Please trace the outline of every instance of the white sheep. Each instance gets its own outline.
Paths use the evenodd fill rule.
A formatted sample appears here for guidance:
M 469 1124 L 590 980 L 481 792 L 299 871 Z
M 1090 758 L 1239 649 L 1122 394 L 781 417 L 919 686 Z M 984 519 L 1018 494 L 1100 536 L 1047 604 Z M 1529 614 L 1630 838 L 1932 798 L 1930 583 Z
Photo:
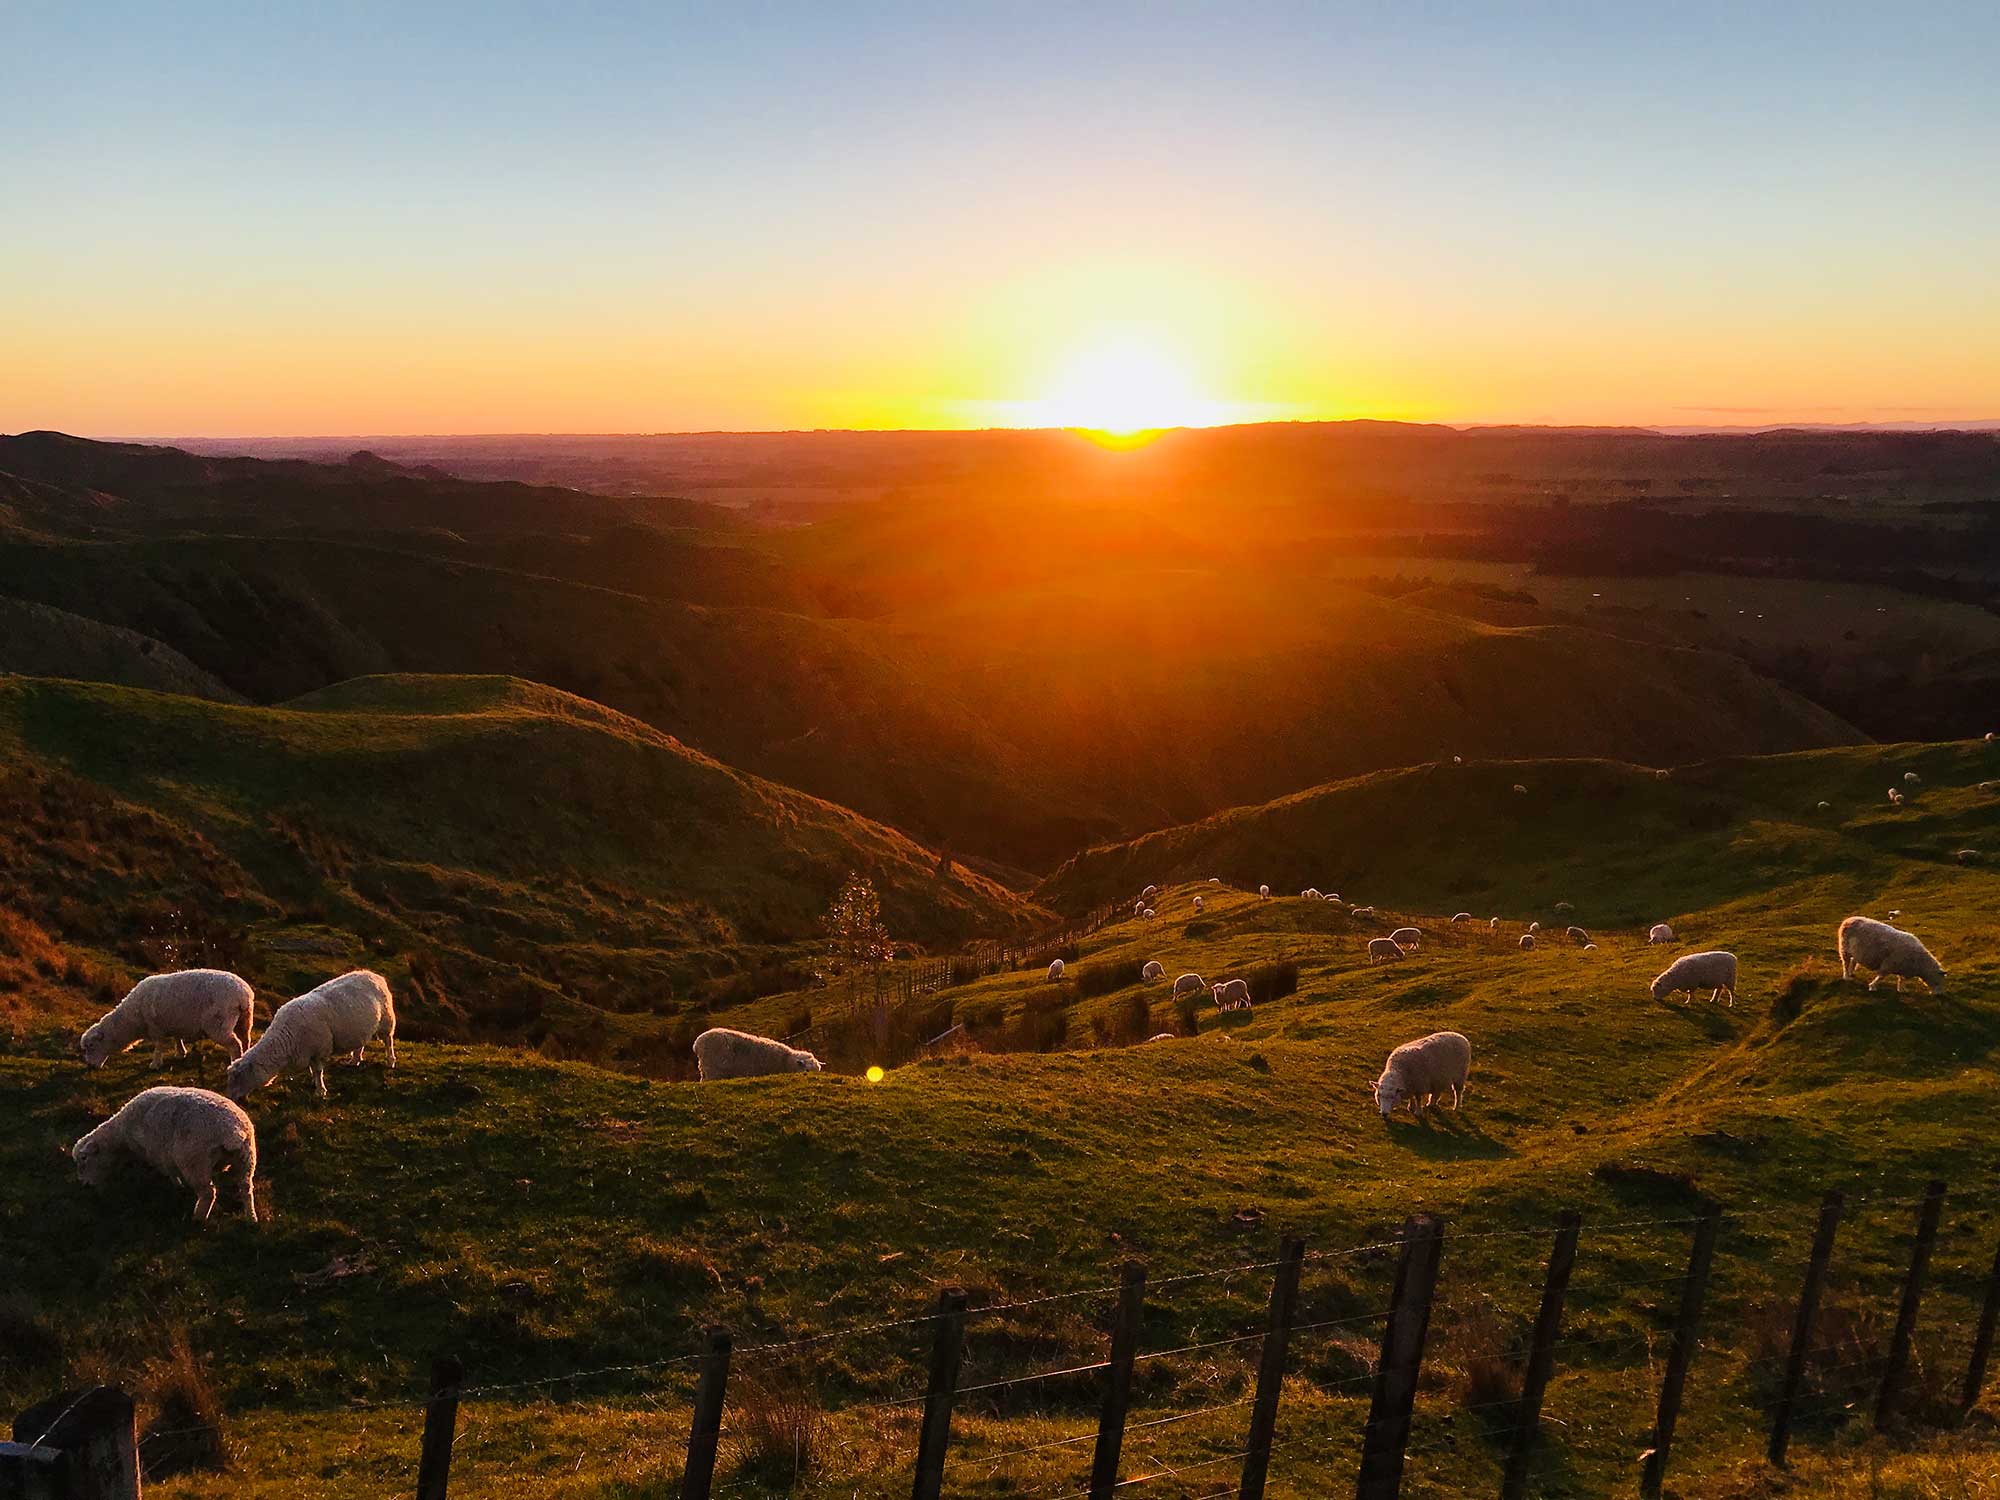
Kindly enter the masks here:
M 1651 996 L 1656 1001 L 1664 1000 L 1677 990 L 1687 990 L 1689 1003 L 1699 989 L 1710 989 L 1710 1003 L 1726 993 L 1730 1007 L 1734 1003 L 1738 970 L 1737 957 L 1732 953 L 1715 950 L 1685 955 L 1676 960 L 1651 983 Z
M 1212 986 L 1213 999 L 1218 1011 L 1249 1010 L 1253 1007 L 1247 983 L 1244 979 L 1238 978 L 1224 983 L 1218 983 Z
M 1300 891 L 1300 898 L 1303 900 L 1309 900 L 1316 901 L 1321 899 L 1321 894 L 1316 888 L 1308 887 Z
M 1148 884 L 1143 890 L 1141 894 L 1142 901 L 1150 901 L 1157 893 L 1158 887 L 1153 884 Z
M 1394 930 L 1390 935 L 1391 940 L 1404 949 L 1414 949 L 1420 946 L 1422 935 L 1421 930 L 1411 925 Z
M 1955 860 L 1960 863 L 1975 863 L 1981 858 L 1980 853 L 1977 849 L 1968 847 L 1956 850 L 1954 854 Z
M 1466 923 L 1471 921 L 1471 913 L 1466 911 L 1461 911 L 1454 914 L 1450 920 L 1452 924 Z
M 1904 773 L 1902 780 L 1908 785 L 1914 786 L 1921 784 L 1922 779 L 1918 773 L 1911 771 Z
M 1176 1033 L 1170 1032 L 1162 1032 L 1154 1035 L 1147 1039 L 1150 1042 L 1157 1042 L 1170 1041 L 1176 1039 Z
M 159 1067 L 169 1042 L 176 1042 L 185 1054 L 188 1042 L 210 1039 L 223 1046 L 234 1060 L 251 1044 L 254 1010 L 252 986 L 233 973 L 211 969 L 194 969 L 152 975 L 139 981 L 116 1006 L 83 1033 L 79 1047 L 88 1067 L 99 1068 L 111 1057 L 146 1039 L 153 1043 L 153 1066 Z
M 1527 926 L 1526 931 L 1530 934 L 1538 934 L 1541 929 L 1541 924 L 1537 921 L 1530 921 Z
M 1460 1033 L 1445 1031 L 1394 1048 L 1373 1088 L 1374 1102 L 1385 1120 L 1398 1108 L 1407 1104 L 1413 1114 L 1450 1092 L 1453 1109 L 1457 1111 L 1468 1083 L 1471 1053 L 1469 1040 Z
M 1823 812 L 1831 810 L 1831 802 L 1824 800 L 1817 802 L 1817 810 Z
M 1653 925 L 1649 931 L 1648 940 L 1649 945 L 1663 944 L 1672 942 L 1675 937 L 1674 931 L 1669 924 L 1662 922 Z
M 1156 911 L 1149 906 L 1142 914 L 1144 919 L 1149 920 L 1155 919 L 1156 915 Z
M 1198 894 L 1193 897 L 1193 911 L 1200 912 L 1204 910 L 1204 900 L 1202 896 Z
M 1207 882 L 1208 884 L 1215 885 L 1219 885 L 1222 883 L 1219 877 L 1210 877 Z
M 1142 968 L 1142 980 L 1150 982 L 1164 978 L 1164 968 L 1162 963 L 1156 959 L 1145 963 Z
M 1519 940 L 1519 948 L 1524 951 L 1532 950 L 1536 944 L 1534 933 L 1524 933 Z
M 1559 914 L 1564 914 L 1574 911 L 1573 903 L 1566 901 L 1559 901 L 1554 904 L 1553 910 Z
M 1498 932 L 1502 924 L 1502 918 L 1496 915 L 1489 919 L 1489 931 Z
M 1177 1001 L 1185 994 L 1197 994 L 1205 987 L 1204 982 L 1198 973 L 1188 972 L 1179 976 L 1174 983 L 1172 998 Z
M 1373 938 L 1368 941 L 1366 950 L 1372 964 L 1400 960 L 1404 957 L 1404 949 L 1390 938 Z
M 1588 952 L 1598 951 L 1598 945 L 1593 942 L 1586 942 L 1583 946 L 1583 951 Z
M 1517 783 L 1513 785 L 1512 790 L 1516 795 L 1526 795 L 1528 790 L 1525 785 Z
M 1352 907 L 1349 914 L 1354 917 L 1375 916 L 1375 909 L 1371 904 Z
M 1888 800 L 1892 806 L 1901 806 L 1904 801 L 1904 793 L 1900 790 L 1891 786 L 1887 793 Z
M 1261 899 L 1269 899 L 1271 895 L 1271 887 L 1267 884 L 1261 884 L 1258 889 L 1258 894 Z
M 1059 982 L 1063 977 L 1065 966 L 1064 959 L 1056 958 L 1050 963 L 1047 973 L 1047 977 L 1050 982 Z
M 1871 992 L 1883 978 L 1894 977 L 1899 994 L 1905 977 L 1920 979 L 1932 993 L 1943 993 L 1946 975 L 1938 961 L 1914 934 L 1876 920 L 1859 915 L 1846 918 L 1838 928 L 1838 948 L 1844 979 L 1853 980 L 1859 967 L 1874 971 L 1868 988 Z
M 702 1032 L 692 1044 L 701 1081 L 711 1081 L 779 1074 L 820 1072 L 822 1068 L 820 1060 L 811 1052 L 793 1048 L 780 1041 L 727 1028 L 715 1027 Z
M 348 1056 L 359 1065 L 367 1042 L 380 1035 L 386 1042 L 388 1067 L 395 1068 L 395 1013 L 389 987 L 380 974 L 358 969 L 335 978 L 277 1007 L 262 1037 L 227 1067 L 223 1092 L 240 1101 L 287 1070 L 304 1069 L 313 1080 L 317 1094 L 326 1097 L 325 1066 L 332 1057 Z
M 88 1186 L 104 1186 L 120 1158 L 135 1158 L 196 1190 L 193 1220 L 206 1221 L 217 1198 L 216 1173 L 225 1167 L 231 1171 L 241 1194 L 246 1216 L 255 1222 L 254 1180 L 257 1157 L 254 1125 L 241 1106 L 209 1090 L 182 1087 L 152 1087 L 138 1094 L 106 1121 L 80 1138 L 70 1150 L 80 1180 Z
M 1589 944 L 1591 940 L 1586 930 L 1578 926 L 1571 925 L 1566 930 L 1566 936 L 1574 943 L 1580 946 Z

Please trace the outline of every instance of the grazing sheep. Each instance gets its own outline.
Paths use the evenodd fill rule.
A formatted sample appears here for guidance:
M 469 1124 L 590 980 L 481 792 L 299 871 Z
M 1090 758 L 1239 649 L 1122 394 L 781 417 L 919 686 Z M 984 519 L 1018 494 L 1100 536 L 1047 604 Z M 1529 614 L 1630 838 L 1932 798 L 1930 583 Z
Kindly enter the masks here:
M 1199 973 L 1187 972 L 1178 977 L 1173 986 L 1172 999 L 1177 1000 L 1186 994 L 1198 994 L 1205 986 Z
M 1657 780 L 1664 780 L 1669 779 L 1670 774 L 1670 770 L 1665 768 L 1656 770 L 1655 775 Z
M 1538 934 L 1541 929 L 1541 924 L 1537 921 L 1530 921 L 1526 929 L 1527 933 L 1532 934 Z
M 1373 938 L 1368 941 L 1366 950 L 1372 964 L 1378 964 L 1382 962 L 1401 960 L 1404 956 L 1404 949 L 1390 938 Z
M 1156 915 L 1156 911 L 1149 906 L 1142 914 L 1144 919 L 1149 920 L 1155 919 Z
M 1588 945 L 1591 940 L 1586 930 L 1578 926 L 1571 925 L 1566 930 L 1566 936 L 1574 943 L 1580 945 Z
M 1207 883 L 1214 885 L 1219 885 L 1222 883 L 1218 877 L 1210 877 Z
M 1524 796 L 1528 793 L 1525 785 L 1517 783 L 1513 785 L 1512 789 L 1515 794 Z
M 1648 944 L 1662 944 L 1672 942 L 1675 937 L 1675 933 L 1669 924 L 1662 922 L 1653 925 L 1649 932 Z
M 1065 968 L 1065 963 L 1063 959 L 1057 958 L 1050 963 L 1047 973 L 1047 977 L 1050 982 L 1057 982 L 1062 979 Z
M 1142 916 L 1146 908 L 1144 900 L 1136 901 L 1133 910 L 1134 917 Z
M 1341 898 L 1336 894 L 1327 894 L 1324 898 L 1326 903 L 1338 906 L 1341 902 Z
M 1968 848 L 1962 848 L 1955 851 L 1954 858 L 1961 863 L 1973 863 L 1979 861 L 1980 855 L 1978 849 Z
M 1817 810 L 1822 812 L 1831 810 L 1831 803 L 1822 799 L 1817 804 Z
M 208 1038 L 225 1047 L 232 1059 L 241 1056 L 252 1040 L 253 992 L 250 985 L 232 972 L 210 969 L 193 969 L 152 975 L 139 981 L 113 1009 L 84 1032 L 80 1043 L 83 1060 L 92 1068 L 101 1067 L 109 1058 L 146 1039 L 153 1043 L 153 1065 L 158 1068 L 165 1055 L 167 1042 L 176 1042 L 185 1054 L 188 1042 Z
M 1421 945 L 1422 932 L 1417 927 L 1401 927 L 1390 933 L 1391 940 L 1406 949 L 1414 949 Z
M 1554 904 L 1553 911 L 1559 914 L 1565 914 L 1574 911 L 1574 905 L 1567 901 L 1559 901 Z
M 1656 1001 L 1663 1000 L 1679 989 L 1687 991 L 1689 1004 L 1699 989 L 1708 988 L 1710 1003 L 1726 993 L 1730 1007 L 1734 1003 L 1738 969 L 1736 955 L 1728 952 L 1716 950 L 1681 956 L 1651 983 L 1651 996 Z
M 1844 979 L 1854 980 L 1857 968 L 1867 968 L 1875 973 L 1867 988 L 1872 991 L 1883 978 L 1894 977 L 1899 994 L 1905 977 L 1920 979 L 1932 993 L 1942 993 L 1946 976 L 1938 961 L 1914 934 L 1864 916 L 1850 916 L 1839 925 L 1838 948 Z
M 1470 922 L 1471 918 L 1471 913 L 1464 911 L 1454 913 L 1450 920 L 1452 924 L 1456 924 Z
M 1326 894 L 1325 899 L 1331 902 L 1339 902 L 1341 898 L 1338 892 L 1330 892 Z
M 1501 928 L 1502 919 L 1497 915 L 1489 919 L 1489 930 L 1496 932 Z
M 1176 1034 L 1172 1032 L 1162 1032 L 1154 1035 L 1148 1038 L 1148 1042 L 1160 1042 L 1172 1040 L 1176 1038 Z
M 386 1041 L 388 1067 L 395 1068 L 395 1012 L 387 981 L 373 971 L 353 970 L 277 1007 L 262 1037 L 227 1067 L 223 1092 L 239 1101 L 290 1069 L 304 1069 L 313 1080 L 317 1094 L 326 1097 L 325 1066 L 333 1056 L 348 1056 L 359 1065 L 367 1042 L 379 1035 Z
M 70 1150 L 80 1180 L 91 1187 L 104 1186 L 118 1160 L 130 1156 L 196 1190 L 193 1218 L 198 1222 L 208 1219 L 218 1193 L 215 1177 L 226 1166 L 234 1175 L 248 1219 L 255 1221 L 254 1180 L 257 1157 L 254 1125 L 241 1106 L 209 1090 L 181 1087 L 150 1087 L 134 1097 L 106 1121 L 79 1139 Z
M 1164 977 L 1164 966 L 1159 960 L 1147 961 L 1142 968 L 1142 980 L 1150 982 Z
M 1462 765 L 1463 761 L 1462 756 L 1455 754 L 1452 759 L 1454 765 Z
M 1193 896 L 1193 908 L 1196 912 L 1200 912 L 1204 910 L 1204 898 L 1200 895 Z
M 1993 791 L 1996 787 L 2000 787 L 2000 781 L 1988 780 L 1978 783 L 1978 790 L 1985 792 Z
M 823 1069 L 819 1059 L 811 1052 L 793 1048 L 780 1041 L 726 1028 L 717 1027 L 706 1030 L 695 1039 L 693 1047 L 700 1080 L 707 1081 L 799 1072 L 817 1072 Z
M 1271 894 L 1271 890 L 1268 884 L 1261 884 L 1258 889 L 1258 894 L 1261 899 L 1269 899 Z
M 1394 1048 L 1373 1088 L 1374 1101 L 1385 1121 L 1398 1108 L 1407 1105 L 1413 1114 L 1450 1092 L 1453 1109 L 1457 1111 L 1468 1083 L 1471 1053 L 1469 1040 L 1460 1033 L 1445 1030 Z
M 1891 805 L 1898 806 L 1902 805 L 1904 801 L 1904 795 L 1901 790 L 1892 787 L 1888 789 L 1887 797 Z
M 1583 951 L 1588 952 L 1598 951 L 1598 945 L 1593 942 L 1586 942 L 1583 946 Z
M 1143 890 L 1141 894 L 1142 901 L 1149 901 L 1157 894 L 1158 886 L 1149 883 Z
M 1218 1011 L 1249 1010 L 1253 1007 L 1246 980 L 1238 978 L 1227 982 L 1213 985 L 1212 990 L 1214 1002 Z
M 1995 732 L 1990 731 L 1985 733 L 1984 738 L 1985 741 L 1990 742 L 1995 740 L 1996 736 Z
M 1532 950 L 1536 944 L 1534 933 L 1524 933 L 1519 941 L 1519 948 L 1524 951 Z
M 1371 905 L 1353 906 L 1349 914 L 1355 917 L 1374 916 L 1375 908 Z
M 1300 892 L 1301 899 L 1308 900 L 1317 901 L 1321 899 L 1321 893 L 1317 888 L 1307 887 Z
M 1902 779 L 1908 785 L 1914 786 L 1921 784 L 1922 779 L 1918 773 L 1911 771 L 1905 773 Z

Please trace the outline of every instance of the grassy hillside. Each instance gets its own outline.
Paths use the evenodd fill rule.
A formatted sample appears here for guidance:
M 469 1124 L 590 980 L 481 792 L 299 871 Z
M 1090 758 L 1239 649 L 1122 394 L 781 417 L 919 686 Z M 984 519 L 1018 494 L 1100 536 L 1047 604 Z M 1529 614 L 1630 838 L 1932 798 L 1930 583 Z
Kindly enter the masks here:
M 139 633 L 50 607 L 0 596 L 0 673 L 69 677 L 225 701 L 241 701 L 240 695 L 169 647 Z
M 848 870 L 873 878 L 894 936 L 944 945 L 1034 917 L 1017 896 L 971 872 L 937 875 L 933 854 L 848 811 L 723 766 L 603 706 L 511 678 L 390 678 L 357 680 L 280 708 L 258 708 L 42 679 L 0 680 L 0 785 L 11 809 L 0 902 L 16 921 L 90 955 L 88 965 L 55 978 L 74 992 L 115 989 L 119 975 L 171 941 L 182 955 L 245 964 L 254 980 L 288 994 L 335 962 L 373 962 L 408 978 L 416 1033 L 543 1038 L 629 1056 L 694 1023 L 717 988 L 807 939 Z
M 1134 1439 L 1130 1472 L 1208 1465 L 1149 1493 L 1205 1495 L 1234 1471 L 1256 1345 L 1229 1340 L 1259 1328 L 1276 1233 L 1296 1227 L 1329 1256 L 1309 1263 L 1271 1493 L 1299 1500 L 1349 1488 L 1369 1353 L 1391 1267 L 1377 1244 L 1416 1208 L 1449 1215 L 1445 1277 L 1406 1494 L 1440 1497 L 1495 1489 L 1513 1348 L 1533 1310 L 1546 1227 L 1568 1205 L 1587 1217 L 1537 1494 L 1586 1496 L 1626 1490 L 1645 1435 L 1690 1215 L 1708 1194 L 1728 1205 L 1710 1317 L 1675 1455 L 1680 1494 L 1762 1494 L 1759 1433 L 1817 1195 L 1840 1186 L 1853 1200 L 1799 1450 L 1807 1461 L 1858 1436 L 1920 1185 L 1934 1174 L 1954 1184 L 1921 1325 L 1916 1401 L 1923 1412 L 1945 1403 L 2000 1221 L 1987 1197 L 2000 1077 L 2000 876 L 1930 855 L 1931 842 L 1990 848 L 1999 829 L 1984 745 L 1855 750 L 1716 765 L 1660 782 L 1617 767 L 1546 767 L 1630 787 L 1593 821 L 1571 808 L 1566 840 L 1531 841 L 1511 799 L 1443 803 L 1435 817 L 1490 862 L 1488 899 L 1465 899 L 1455 865 L 1418 890 L 1422 853 L 1361 846 L 1425 836 L 1391 776 L 1315 795 L 1385 802 L 1379 826 L 1352 815 L 1324 826 L 1314 877 L 1387 907 L 1373 923 L 1201 882 L 1163 890 L 1153 923 L 1125 917 L 1085 940 L 1066 987 L 1022 971 L 949 991 L 957 1007 L 1019 1007 L 1055 990 L 1077 1015 L 1142 996 L 1170 1027 L 1165 986 L 1077 998 L 1079 969 L 1150 958 L 1212 978 L 1284 959 L 1300 965 L 1298 994 L 1175 1041 L 1037 1055 L 963 1057 L 895 1071 L 880 1085 L 836 1075 L 707 1086 L 657 1083 L 485 1048 L 410 1045 L 397 1072 L 338 1070 L 328 1105 L 287 1084 L 256 1096 L 270 1223 L 186 1229 L 182 1191 L 139 1173 L 105 1196 L 71 1185 L 53 1151 L 149 1079 L 136 1056 L 91 1076 L 32 1035 L 0 1063 L 0 1163 L 36 1191 L 0 1197 L 0 1275 L 22 1357 L 0 1369 L 8 1395 L 39 1394 L 69 1372 L 140 1369 L 186 1340 L 220 1393 L 241 1448 L 236 1477 L 173 1480 L 165 1495 L 389 1495 L 409 1488 L 423 1366 L 439 1347 L 463 1352 L 476 1382 L 455 1494 L 664 1495 L 685 1425 L 686 1353 L 704 1320 L 728 1321 L 748 1345 L 838 1332 L 783 1355 L 745 1355 L 724 1451 L 727 1480 L 775 1494 L 751 1420 L 803 1381 L 830 1417 L 802 1495 L 874 1497 L 906 1491 L 913 1418 L 898 1402 L 921 1380 L 921 1329 L 871 1326 L 917 1314 L 947 1280 L 1004 1309 L 974 1320 L 968 1383 L 1100 1359 L 1108 1286 L 1122 1257 L 1144 1256 L 1155 1280 L 1145 1348 L 1202 1345 L 1142 1366 L 1140 1419 L 1177 1418 Z M 967 1397 L 950 1492 L 994 1496 L 1074 1488 L 1084 1465 L 1074 1438 L 1095 1425 L 1087 1375 Z M 1385 1126 L 1369 1109 L 1367 1084 L 1394 1043 L 1448 1025 L 1474 1040 L 1474 1088 L 1459 1116 Z M 1832 930 L 1842 914 L 1893 909 L 1927 938 L 1953 975 L 1950 995 L 1867 993 L 1836 980 Z M 1735 1009 L 1651 1003 L 1645 984 L 1664 961 L 1639 924 L 1666 915 L 1689 946 L 1730 946 L 1744 965 Z M 1521 919 L 1556 920 L 1556 898 L 1574 900 L 1600 947 L 1515 948 Z M 1912 765 L 1926 778 L 1905 826 L 1885 826 L 1859 797 Z M 1433 936 L 1402 964 L 1369 967 L 1363 941 L 1411 916 Z M 1816 792 L 1845 814 L 1820 830 L 1755 812 Z M 1511 918 L 1501 935 L 1451 930 L 1441 916 L 1460 904 Z M 1727 811 L 1727 825 L 1685 827 L 1705 798 Z M 479 704 L 519 692 L 466 685 Z

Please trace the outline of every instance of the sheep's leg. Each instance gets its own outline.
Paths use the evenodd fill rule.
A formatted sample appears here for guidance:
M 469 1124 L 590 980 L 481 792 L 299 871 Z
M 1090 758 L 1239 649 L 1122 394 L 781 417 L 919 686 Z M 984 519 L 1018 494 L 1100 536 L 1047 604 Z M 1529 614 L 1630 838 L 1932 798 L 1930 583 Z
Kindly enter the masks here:
M 155 1039 L 153 1043 L 152 1060 L 152 1067 L 157 1070 L 164 1065 L 166 1054 L 166 1047 L 164 1039 Z
M 1867 991 L 1871 993 L 1874 992 L 1878 985 L 1882 976 L 1878 973 L 1871 980 L 1867 986 Z
M 1452 1108 L 1455 1113 L 1459 1109 L 1462 1097 L 1463 1090 L 1461 1085 L 1452 1085 Z
M 217 1187 L 211 1176 L 206 1182 L 199 1184 L 193 1214 L 194 1222 L 205 1222 L 209 1217 L 217 1196 Z
M 309 1065 L 309 1071 L 319 1097 L 324 1098 L 328 1097 L 328 1090 L 325 1075 L 325 1061 L 316 1061 Z
M 393 1029 L 385 1036 L 387 1065 L 390 1069 L 394 1069 L 396 1065 L 396 1055 Z
M 244 1212 L 249 1221 L 253 1223 L 259 1221 L 255 1203 L 254 1176 L 247 1172 L 241 1173 L 241 1192 Z
M 1899 995 L 1903 992 L 1904 980 L 1904 976 L 1900 974 L 1896 975 L 1896 990 Z
M 185 1059 L 189 1054 L 189 1044 L 184 1038 L 175 1038 L 179 1051 L 180 1056 Z

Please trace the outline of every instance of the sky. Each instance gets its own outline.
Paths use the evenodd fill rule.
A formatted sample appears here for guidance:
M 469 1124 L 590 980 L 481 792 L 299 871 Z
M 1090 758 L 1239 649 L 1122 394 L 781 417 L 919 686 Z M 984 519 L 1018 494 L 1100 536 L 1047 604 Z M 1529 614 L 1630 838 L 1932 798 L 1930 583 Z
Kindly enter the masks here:
M 0 3 L 0 431 L 47 427 L 100 436 L 1175 424 L 1364 416 L 1457 422 L 1740 424 L 2000 418 L 2000 5 L 1813 4 L 826 5 L 141 5 Z

